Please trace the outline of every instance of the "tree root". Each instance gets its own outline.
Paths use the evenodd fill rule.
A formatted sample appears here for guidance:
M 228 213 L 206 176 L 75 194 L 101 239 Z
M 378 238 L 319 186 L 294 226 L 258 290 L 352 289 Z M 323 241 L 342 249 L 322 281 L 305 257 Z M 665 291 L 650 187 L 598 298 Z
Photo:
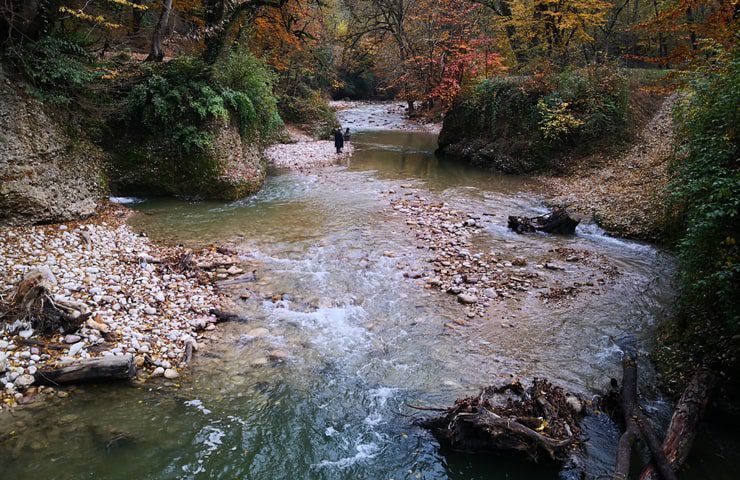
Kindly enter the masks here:
M 581 431 L 579 426 L 580 408 L 574 408 L 574 404 L 580 406 L 580 400 L 574 401 L 559 388 L 542 379 L 535 379 L 532 386 L 526 391 L 518 381 L 498 387 L 489 387 L 483 390 L 480 395 L 458 399 L 443 417 L 421 421 L 421 425 L 431 430 L 440 443 L 457 451 L 472 453 L 493 452 L 518 453 L 535 462 L 542 458 L 558 462 L 564 461 L 570 454 L 577 443 Z M 412 407 L 425 410 L 440 410 L 426 407 Z
M 0 321 L 5 324 L 5 329 L 10 332 L 32 329 L 40 333 L 75 332 L 91 314 L 84 304 L 57 297 L 52 297 L 48 289 L 57 282 L 48 267 L 41 267 L 30 270 L 19 283 L 9 303 L 0 306 Z

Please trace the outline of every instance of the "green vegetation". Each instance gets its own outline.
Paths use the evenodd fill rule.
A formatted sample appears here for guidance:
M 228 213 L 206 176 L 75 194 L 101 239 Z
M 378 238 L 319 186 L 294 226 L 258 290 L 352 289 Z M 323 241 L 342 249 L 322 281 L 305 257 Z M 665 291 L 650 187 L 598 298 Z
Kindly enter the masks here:
M 570 67 L 556 73 L 541 75 L 482 80 L 461 93 L 457 103 L 446 119 L 440 142 L 443 147 L 473 137 L 498 146 L 493 150 L 499 151 L 503 148 L 512 158 L 533 158 L 538 167 L 551 165 L 552 157 L 573 152 L 577 146 L 579 154 L 587 153 L 605 139 L 612 141 L 625 128 L 628 109 L 629 84 L 618 68 L 606 65 L 583 68 Z
M 683 308 L 689 318 L 707 319 L 735 330 L 740 330 L 740 250 L 737 237 L 740 232 L 740 131 L 740 108 L 740 49 L 731 54 L 721 54 L 692 75 L 688 95 L 676 112 L 676 118 L 679 122 L 681 136 L 686 142 L 681 147 L 683 155 L 677 166 L 677 177 L 672 186 L 673 195 L 685 212 L 686 232 L 678 245 L 683 296 Z
M 212 77 L 202 60 L 192 57 L 180 57 L 166 64 L 154 64 L 143 82 L 133 88 L 126 99 L 123 120 L 127 127 L 159 138 L 167 144 L 169 150 L 183 156 L 204 151 L 213 145 L 212 122 L 222 122 L 237 121 L 241 136 L 250 141 L 268 141 L 282 126 L 270 85 L 272 77 L 268 70 L 246 51 L 232 52 L 223 65 L 219 65 Z
M 281 95 L 279 99 L 279 108 L 281 116 L 286 122 L 298 125 L 304 128 L 310 134 L 316 138 L 327 139 L 331 136 L 333 131 L 339 124 L 334 111 L 328 104 L 326 99 L 319 91 L 304 88 L 299 96 L 293 97 L 286 95 Z
M 73 41 L 54 36 L 47 36 L 36 42 L 30 42 L 17 47 L 8 49 L 5 53 L 5 61 L 12 65 L 14 70 L 22 74 L 25 86 L 28 92 L 41 100 L 54 105 L 69 105 L 74 95 L 100 76 L 99 72 L 94 70 L 92 64 L 92 58 L 83 46 Z

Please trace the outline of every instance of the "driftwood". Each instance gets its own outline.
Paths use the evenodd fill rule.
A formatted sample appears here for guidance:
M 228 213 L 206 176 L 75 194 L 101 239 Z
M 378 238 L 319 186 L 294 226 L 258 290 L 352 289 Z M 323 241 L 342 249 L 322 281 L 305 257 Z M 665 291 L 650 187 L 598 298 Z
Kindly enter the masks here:
M 623 360 L 623 378 L 619 403 L 625 425 L 625 431 L 619 439 L 615 472 L 613 476 L 614 480 L 628 480 L 632 448 L 636 440 L 641 436 L 647 445 L 663 480 L 676 480 L 676 476 L 661 449 L 655 433 L 649 421 L 644 415 L 639 406 L 637 395 L 637 364 L 635 356 L 631 353 L 625 353 Z
M 694 440 L 698 431 L 698 426 L 704 414 L 716 381 L 716 376 L 712 371 L 701 369 L 695 373 L 678 402 L 674 411 L 666 437 L 662 445 L 662 450 L 675 473 L 680 470 L 688 458 Z M 642 472 L 639 478 L 641 480 L 656 480 L 660 478 L 654 464 L 650 463 Z
M 508 216 L 508 227 L 520 234 L 541 231 L 548 233 L 559 234 L 573 234 L 577 225 L 579 224 L 580 220 L 571 217 L 565 208 L 557 208 L 548 214 L 536 217 Z
M 9 303 L 5 305 L 0 305 L 0 320 L 5 323 L 5 327 L 9 332 L 30 329 L 41 333 L 74 332 L 91 314 L 84 304 L 69 300 L 52 297 L 49 291 L 49 287 L 56 284 L 56 280 L 48 267 L 38 267 L 30 270 L 18 284 Z
M 133 355 L 107 356 L 84 360 L 78 363 L 54 369 L 38 370 L 34 376 L 36 384 L 47 385 L 58 385 L 110 381 L 117 381 L 128 380 L 134 377 L 136 372 Z
M 478 395 L 457 400 L 444 416 L 420 422 L 422 426 L 431 430 L 440 443 L 456 451 L 471 453 L 495 452 L 506 453 L 517 453 L 532 461 L 537 461 L 542 458 L 558 462 L 564 461 L 570 454 L 577 443 L 580 433 L 579 420 L 581 413 L 573 408 L 573 401 L 559 388 L 542 379 L 534 379 L 532 387 L 525 390 L 519 382 L 497 387 L 488 387 Z M 427 410 L 440 410 L 427 407 L 412 407 Z

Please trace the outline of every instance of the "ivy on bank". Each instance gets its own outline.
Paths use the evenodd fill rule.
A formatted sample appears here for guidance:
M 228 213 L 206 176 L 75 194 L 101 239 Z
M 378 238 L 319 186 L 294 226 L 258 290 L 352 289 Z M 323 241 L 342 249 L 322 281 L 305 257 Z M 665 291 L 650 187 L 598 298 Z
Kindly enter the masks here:
M 707 323 L 740 331 L 740 249 L 738 244 L 740 231 L 740 130 L 740 48 L 733 52 L 715 52 L 710 61 L 691 75 L 687 96 L 678 106 L 675 115 L 683 141 L 676 167 L 676 177 L 671 186 L 674 199 L 684 211 L 685 233 L 677 245 L 681 270 L 682 304 L 685 321 Z

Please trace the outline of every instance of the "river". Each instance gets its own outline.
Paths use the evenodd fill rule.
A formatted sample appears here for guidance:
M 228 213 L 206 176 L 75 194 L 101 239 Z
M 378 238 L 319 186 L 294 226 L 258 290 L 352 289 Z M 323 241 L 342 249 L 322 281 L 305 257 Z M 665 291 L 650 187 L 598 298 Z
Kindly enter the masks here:
M 650 245 L 611 238 L 592 225 L 581 225 L 575 237 L 517 236 L 505 228 L 507 214 L 541 212 L 546 186 L 530 179 L 479 171 L 435 157 L 436 136 L 430 133 L 393 131 L 353 124 L 355 152 L 349 164 L 306 174 L 290 171 L 273 171 L 262 191 L 247 199 L 229 203 L 150 199 L 137 204 L 131 225 L 156 240 L 194 245 L 213 243 L 234 245 L 255 270 L 257 281 L 230 288 L 249 322 L 225 324 L 216 332 L 219 339 L 197 353 L 191 373 L 183 375 L 177 388 L 152 382 L 138 388 L 108 385 L 81 387 L 69 398 L 14 414 L 25 440 L 0 453 L 4 468 L 1 478 L 111 479 L 232 478 L 257 479 L 525 479 L 575 478 L 584 469 L 591 479 L 612 471 L 617 432 L 604 416 L 589 417 L 585 424 L 588 440 L 576 463 L 559 472 L 496 457 L 465 456 L 442 452 L 432 436 L 412 423 L 418 414 L 405 403 L 443 406 L 505 375 L 542 376 L 587 396 L 603 391 L 611 377 L 620 377 L 620 340 L 631 335 L 642 353 L 648 349 L 658 323 L 669 313 L 675 296 L 671 279 L 675 264 L 672 256 Z M 399 263 L 424 265 L 426 253 L 415 242 L 402 215 L 390 208 L 388 191 L 420 193 L 487 219 L 475 243 L 492 249 L 538 259 L 557 246 L 597 252 L 619 269 L 620 275 L 596 294 L 556 304 L 545 304 L 533 293 L 519 302 L 498 302 L 497 318 L 479 318 L 456 330 L 444 326 L 463 316 L 463 308 L 450 295 L 423 288 L 423 284 L 405 277 Z M 641 382 L 651 410 L 665 420 L 667 407 L 654 390 L 654 372 L 643 361 Z M 270 332 L 257 338 L 246 333 L 261 326 Z M 285 361 L 267 362 L 268 354 L 277 352 Z

